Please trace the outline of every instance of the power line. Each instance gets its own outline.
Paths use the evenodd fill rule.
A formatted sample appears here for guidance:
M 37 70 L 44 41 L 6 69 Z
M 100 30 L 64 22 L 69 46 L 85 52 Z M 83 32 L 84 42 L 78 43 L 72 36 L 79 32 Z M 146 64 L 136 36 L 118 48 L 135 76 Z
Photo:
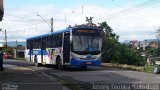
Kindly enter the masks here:
M 107 16 L 106 19 L 110 21 L 120 17 L 128 14 L 133 13 L 141 9 L 145 8 L 146 7 L 142 7 L 146 4 L 143 5 L 139 7 L 140 6 L 133 8 L 129 8 L 121 11 Z M 150 3 L 150 5 L 156 4 L 156 2 L 152 3 L 154 2 Z M 147 5 L 149 5 L 148 3 Z M 103 18 L 105 18 L 104 16 Z M 151 1 L 152 1 L 153 0 L 151 0 Z
M 126 15 L 137 11 L 141 9 L 145 8 L 145 6 L 153 5 L 158 3 L 159 2 L 160 2 L 159 0 L 151 0 L 144 2 L 140 4 L 134 6 L 120 11 L 109 15 L 107 16 L 95 19 L 93 20 L 96 21 L 97 20 L 106 18 L 107 20 L 111 20 L 121 17 L 122 15 Z
M 142 9 L 147 8 L 144 6 L 142 6 L 131 10 L 129 10 L 123 13 L 120 13 L 116 16 L 117 15 L 109 17 L 108 20 L 111 21 L 122 16 L 130 14 Z M 148 6 L 149 5 L 153 5 L 158 3 L 159 1 L 155 2 L 153 2 L 147 5 Z
M 133 7 L 125 9 L 119 12 L 109 15 L 107 17 L 97 18 L 100 19 L 105 18 L 110 19 L 111 18 L 112 19 L 113 18 L 124 14 L 127 13 L 137 10 L 140 5 L 145 4 L 146 2 L 139 5 L 138 6 L 137 8 L 137 5 Z M 151 0 L 151 1 L 152 1 L 153 0 Z
M 24 17 L 15 15 L 14 15 L 10 13 L 6 12 L 7 14 L 14 17 L 18 18 L 20 19 L 12 20 L 7 20 L 3 19 L 6 21 L 43 21 L 39 19 Z M 47 21 L 50 19 L 43 19 Z M 38 15 L 38 14 L 37 13 L 37 15 Z
M 7 14 L 14 17 L 22 19 L 28 19 L 33 20 L 33 18 L 23 17 L 24 16 L 19 16 L 6 12 L 6 14 Z
M 4 29 L 6 29 L 9 30 L 9 32 L 15 32 L 16 33 L 16 32 L 27 32 L 22 30 L 22 29 L 24 29 L 24 28 L 28 28 L 39 24 L 41 24 L 45 22 L 40 22 L 40 23 L 30 24 L 30 25 L 23 25 L 23 26 L 19 27 L 18 28 L 16 27 L 16 29 L 15 30 L 13 30 L 14 28 L 13 27 L 8 27 Z M 12 28 L 12 29 L 9 29 Z M 6 26 L 7 26 L 7 25 Z M 11 30 L 12 30 L 12 31 Z
M 4 19 L 3 21 L 15 21 L 19 22 L 26 21 L 43 21 L 39 19 L 26 20 L 15 20 L 17 19 L 13 20 L 9 20 L 5 19 L 7 20 Z M 47 21 L 49 21 L 49 19 L 44 19 Z
M 53 18 L 50 19 L 51 23 L 50 25 L 40 14 L 39 14 L 32 8 L 33 13 L 40 17 L 44 22 L 48 24 L 51 29 L 51 32 L 53 32 Z

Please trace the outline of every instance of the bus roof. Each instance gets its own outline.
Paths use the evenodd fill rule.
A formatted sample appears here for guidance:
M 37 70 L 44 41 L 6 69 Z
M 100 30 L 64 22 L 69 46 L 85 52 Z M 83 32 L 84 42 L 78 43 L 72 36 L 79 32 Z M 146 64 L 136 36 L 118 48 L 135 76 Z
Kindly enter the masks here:
M 31 37 L 29 38 L 26 39 L 29 40 L 42 37 L 50 35 L 53 35 L 65 32 L 72 30 L 69 28 L 65 28 L 67 29 L 56 31 L 45 34 L 40 35 Z
M 65 32 L 67 32 L 74 29 L 79 28 L 88 28 L 92 29 L 90 28 L 95 29 L 99 29 L 96 27 L 83 25 L 76 25 L 78 26 L 70 27 L 69 27 L 65 29 L 52 32 L 45 34 L 40 35 L 31 37 L 29 38 L 27 38 L 27 40 L 31 40 L 36 38 L 45 37 L 43 36 L 53 35 Z

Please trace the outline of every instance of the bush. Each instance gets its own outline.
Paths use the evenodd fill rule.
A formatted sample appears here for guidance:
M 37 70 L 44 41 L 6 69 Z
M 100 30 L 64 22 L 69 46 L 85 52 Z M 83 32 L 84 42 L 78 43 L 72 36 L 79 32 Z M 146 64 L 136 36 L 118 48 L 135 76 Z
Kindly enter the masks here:
M 124 45 L 120 44 L 118 44 L 117 43 L 116 48 L 111 48 L 107 50 L 103 50 L 102 55 L 103 62 L 113 63 L 126 64 L 131 65 L 144 66 L 146 63 L 145 58 L 142 57 L 140 53 L 133 50 Z M 107 60 L 109 61 L 106 61 Z
M 146 62 L 145 62 L 144 58 L 139 55 L 142 55 L 138 52 L 134 51 L 135 50 L 128 47 L 127 46 L 122 44 L 118 42 L 119 38 L 119 36 L 114 33 L 113 34 L 113 29 L 105 22 L 100 23 L 100 26 L 99 26 L 102 31 L 101 30 L 102 34 L 102 42 L 103 40 L 102 47 L 102 60 L 103 62 L 112 63 L 123 64 L 136 65 L 141 66 L 145 65 Z M 104 30 L 106 31 L 103 31 Z

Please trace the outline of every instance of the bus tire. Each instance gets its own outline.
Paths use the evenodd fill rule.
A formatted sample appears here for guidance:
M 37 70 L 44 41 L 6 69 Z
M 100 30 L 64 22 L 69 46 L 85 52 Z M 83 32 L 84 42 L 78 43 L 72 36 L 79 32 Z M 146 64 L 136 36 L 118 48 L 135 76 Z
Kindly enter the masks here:
M 58 70 L 62 70 L 63 68 L 62 64 L 61 59 L 60 57 L 57 57 L 56 62 L 56 67 Z

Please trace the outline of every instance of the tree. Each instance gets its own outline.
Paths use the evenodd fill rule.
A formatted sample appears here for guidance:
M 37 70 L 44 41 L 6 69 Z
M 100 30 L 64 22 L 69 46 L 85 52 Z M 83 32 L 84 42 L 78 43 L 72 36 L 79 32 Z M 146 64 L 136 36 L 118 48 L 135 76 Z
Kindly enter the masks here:
M 11 47 L 5 47 L 4 49 L 3 47 L 3 52 L 5 52 L 9 53 L 13 55 L 14 53 L 14 49 Z
M 141 54 L 133 49 L 128 47 L 127 46 L 122 44 L 118 42 L 119 38 L 119 35 L 115 35 L 117 34 L 113 33 L 113 29 L 105 22 L 103 22 L 99 24 L 102 31 L 103 44 L 102 45 L 102 60 L 103 62 L 118 63 L 124 64 L 137 65 L 145 65 L 145 60 L 144 60 L 142 56 L 141 58 Z
M 151 49 L 147 50 L 147 53 L 151 56 L 155 57 L 160 56 L 160 48 L 149 48 Z
M 127 46 L 122 44 L 118 42 L 119 40 L 119 35 L 115 35 L 117 34 L 113 33 L 113 29 L 106 23 L 108 22 L 102 22 L 101 24 L 100 22 L 98 27 L 99 27 L 101 31 L 102 41 L 102 60 L 103 62 L 114 63 L 128 64 L 133 65 L 145 65 L 145 60 L 141 57 L 140 53 L 131 48 L 127 47 Z M 94 18 L 90 17 L 91 18 L 86 17 L 86 21 L 88 22 L 88 25 L 92 26 L 93 24 L 92 19 Z
M 86 22 L 88 22 L 87 25 L 89 26 L 93 26 L 94 25 L 92 19 L 93 21 L 93 17 L 86 17 Z
M 102 43 L 103 41 L 102 46 L 102 60 L 105 62 L 109 62 L 118 63 L 119 61 L 120 52 L 118 50 L 119 46 L 118 48 L 118 42 L 119 36 L 114 33 L 113 34 L 113 29 L 105 22 L 101 22 L 103 23 L 99 23 L 99 27 L 102 31 Z

